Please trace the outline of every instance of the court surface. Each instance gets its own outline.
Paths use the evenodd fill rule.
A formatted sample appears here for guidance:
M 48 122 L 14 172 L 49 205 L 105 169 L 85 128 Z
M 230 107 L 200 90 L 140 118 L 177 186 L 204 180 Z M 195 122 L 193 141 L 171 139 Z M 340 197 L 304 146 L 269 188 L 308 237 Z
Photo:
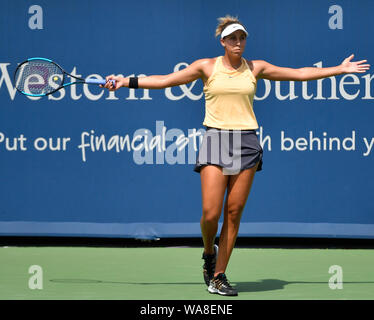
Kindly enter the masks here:
M 117 300 L 214 300 L 240 299 L 303 300 L 374 299 L 374 250 L 368 249 L 269 249 L 235 248 L 227 272 L 228 278 L 240 293 L 238 297 L 224 297 L 208 293 L 202 278 L 202 248 L 175 247 L 157 248 L 114 248 L 92 247 L 0 247 L 0 300 L 23 299 L 57 300 L 61 299 L 76 300 L 106 299 Z M 29 279 L 34 275 L 29 272 L 29 268 L 34 265 L 40 266 L 42 271 L 42 289 L 29 289 Z M 329 273 L 330 267 L 336 265 L 342 268 L 343 289 L 330 289 L 329 279 L 338 273 Z

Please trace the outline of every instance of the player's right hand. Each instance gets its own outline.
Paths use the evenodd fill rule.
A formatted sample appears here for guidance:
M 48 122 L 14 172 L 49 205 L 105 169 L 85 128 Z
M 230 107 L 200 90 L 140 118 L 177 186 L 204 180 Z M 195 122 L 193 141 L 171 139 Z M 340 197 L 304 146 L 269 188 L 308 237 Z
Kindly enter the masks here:
M 111 91 L 113 91 L 117 90 L 122 87 L 125 86 L 126 82 L 128 82 L 128 80 L 125 80 L 127 79 L 120 76 L 110 75 L 106 77 L 106 83 L 105 85 L 101 85 L 101 87 L 106 88 Z

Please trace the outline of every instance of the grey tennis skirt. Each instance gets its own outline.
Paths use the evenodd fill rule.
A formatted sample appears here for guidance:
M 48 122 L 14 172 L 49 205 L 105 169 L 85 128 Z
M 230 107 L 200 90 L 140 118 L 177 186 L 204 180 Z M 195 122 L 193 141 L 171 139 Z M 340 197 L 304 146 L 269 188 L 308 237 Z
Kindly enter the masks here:
M 222 167 L 224 174 L 231 175 L 237 174 L 241 171 L 253 167 L 258 163 L 257 171 L 262 171 L 262 164 L 263 150 L 258 140 L 257 135 L 255 130 L 229 130 L 213 128 L 208 127 L 202 141 L 194 170 L 195 172 L 199 172 L 203 166 L 210 165 L 216 165 Z

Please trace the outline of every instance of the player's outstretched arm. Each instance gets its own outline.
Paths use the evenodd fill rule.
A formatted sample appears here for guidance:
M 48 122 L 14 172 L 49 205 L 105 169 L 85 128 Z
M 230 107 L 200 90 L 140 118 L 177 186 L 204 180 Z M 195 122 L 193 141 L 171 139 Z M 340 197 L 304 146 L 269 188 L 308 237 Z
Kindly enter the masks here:
M 180 85 L 189 83 L 203 77 L 203 73 L 204 65 L 209 59 L 202 59 L 194 62 L 190 65 L 182 70 L 172 73 L 165 75 L 154 75 L 143 77 L 136 78 L 138 88 L 153 89 L 161 89 Z M 130 87 L 130 78 L 111 75 L 106 77 L 107 83 L 102 87 L 104 87 L 112 91 L 117 90 L 122 87 Z M 115 87 L 113 84 L 110 80 L 115 80 Z
M 347 73 L 364 73 L 368 71 L 370 67 L 370 64 L 366 64 L 367 60 L 355 61 L 357 62 L 351 61 L 354 56 L 353 54 L 345 59 L 341 64 L 337 66 L 324 68 L 310 67 L 301 68 L 297 69 L 280 67 L 271 64 L 265 61 L 259 60 L 253 62 L 256 68 L 258 68 L 258 77 L 270 80 L 283 81 L 281 80 L 296 81 L 302 81 L 315 80 Z

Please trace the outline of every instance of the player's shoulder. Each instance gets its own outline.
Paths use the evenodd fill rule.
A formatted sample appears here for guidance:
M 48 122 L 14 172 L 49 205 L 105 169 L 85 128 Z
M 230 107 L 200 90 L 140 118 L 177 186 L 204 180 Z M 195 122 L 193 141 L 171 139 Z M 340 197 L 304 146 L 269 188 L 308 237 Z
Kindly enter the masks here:
M 255 67 L 263 66 L 264 65 L 268 63 L 264 60 L 262 60 L 256 59 L 258 60 L 252 59 L 246 59 L 246 61 L 249 66 L 254 68 Z
M 190 67 L 195 69 L 198 70 L 204 74 L 210 74 L 212 69 L 214 68 L 214 65 L 217 58 L 203 58 L 195 61 L 190 65 Z
M 263 60 L 252 60 L 246 59 L 246 61 L 249 67 L 254 74 L 258 74 L 262 72 L 269 63 L 267 61 Z
M 193 62 L 201 66 L 205 66 L 214 65 L 215 61 L 216 61 L 217 57 L 213 57 L 215 58 L 205 58 L 199 59 Z

